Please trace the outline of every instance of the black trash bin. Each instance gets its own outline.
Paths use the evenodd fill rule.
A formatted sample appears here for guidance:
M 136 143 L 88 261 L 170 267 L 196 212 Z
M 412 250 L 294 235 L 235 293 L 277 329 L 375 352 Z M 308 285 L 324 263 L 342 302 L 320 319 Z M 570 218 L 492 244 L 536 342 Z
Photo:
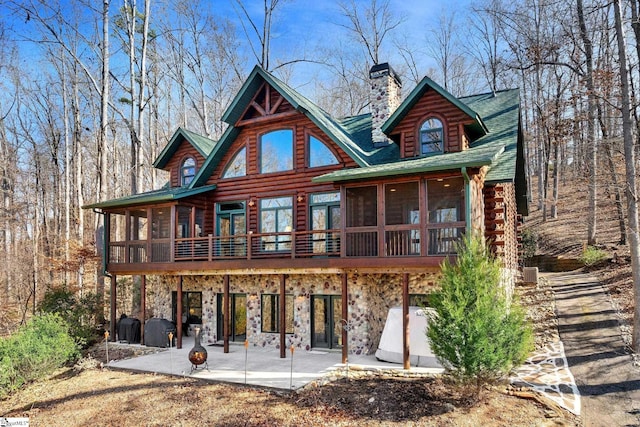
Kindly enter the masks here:
M 144 345 L 149 346 L 167 348 L 169 345 L 168 337 L 169 333 L 173 333 L 172 346 L 175 346 L 176 336 L 176 327 L 173 322 L 166 319 L 156 318 L 151 318 L 145 322 L 144 337 Z

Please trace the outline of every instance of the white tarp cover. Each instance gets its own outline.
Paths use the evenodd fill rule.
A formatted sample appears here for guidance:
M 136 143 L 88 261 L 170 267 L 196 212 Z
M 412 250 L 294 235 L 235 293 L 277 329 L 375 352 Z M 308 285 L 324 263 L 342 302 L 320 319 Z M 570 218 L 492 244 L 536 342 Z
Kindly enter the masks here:
M 424 367 L 441 367 L 431 350 L 426 336 L 427 324 L 427 315 L 422 308 L 411 306 L 409 309 L 410 365 Z M 389 311 L 378 349 L 375 354 L 377 359 L 394 363 L 403 364 L 403 330 L 402 307 L 392 307 Z

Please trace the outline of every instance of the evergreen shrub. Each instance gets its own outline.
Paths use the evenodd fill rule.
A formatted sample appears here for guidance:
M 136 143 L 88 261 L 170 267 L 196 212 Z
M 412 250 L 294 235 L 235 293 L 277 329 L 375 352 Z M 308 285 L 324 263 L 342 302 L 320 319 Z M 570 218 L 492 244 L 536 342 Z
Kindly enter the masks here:
M 429 319 L 428 337 L 433 352 L 444 367 L 465 383 L 475 382 L 479 394 L 482 385 L 496 380 L 508 373 L 511 368 L 522 363 L 532 348 L 533 338 L 531 327 L 525 322 L 524 311 L 515 300 L 509 300 L 506 290 L 501 283 L 501 264 L 490 252 L 482 239 L 478 237 L 465 237 L 457 247 L 457 261 L 453 264 L 446 260 L 442 265 L 441 288 L 433 294 L 432 306 L 437 314 Z
M 77 358 L 79 354 L 78 347 L 73 337 L 69 336 L 67 323 L 58 315 L 54 314 L 47 314 L 34 317 L 14 334 L 7 338 L 0 339 L 0 398 L 20 387 L 27 382 L 41 378 L 51 373 L 56 369 Z

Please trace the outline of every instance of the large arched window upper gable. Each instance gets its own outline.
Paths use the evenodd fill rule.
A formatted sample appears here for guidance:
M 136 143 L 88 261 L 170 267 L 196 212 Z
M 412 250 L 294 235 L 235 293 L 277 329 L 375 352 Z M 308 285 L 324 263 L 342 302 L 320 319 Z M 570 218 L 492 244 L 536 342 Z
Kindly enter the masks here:
M 308 166 L 311 168 L 315 167 L 335 165 L 339 164 L 339 161 L 335 153 L 324 142 L 312 135 L 309 135 L 307 139 Z
M 422 121 L 418 129 L 418 147 L 420 155 L 424 156 L 436 154 L 444 152 L 445 136 L 445 123 L 441 118 L 435 115 L 428 115 L 424 121 Z
M 222 178 L 232 178 L 237 177 L 246 176 L 247 164 L 246 151 L 246 147 L 242 147 L 241 149 L 236 152 L 236 153 L 228 163 L 225 168 L 222 174 Z
M 271 173 L 292 170 L 294 167 L 294 133 L 292 129 L 279 129 L 262 134 L 259 138 L 259 147 L 260 173 Z
M 186 186 L 190 184 L 193 180 L 195 176 L 196 172 L 196 160 L 192 157 L 187 157 L 181 162 L 180 173 L 180 180 L 181 186 Z

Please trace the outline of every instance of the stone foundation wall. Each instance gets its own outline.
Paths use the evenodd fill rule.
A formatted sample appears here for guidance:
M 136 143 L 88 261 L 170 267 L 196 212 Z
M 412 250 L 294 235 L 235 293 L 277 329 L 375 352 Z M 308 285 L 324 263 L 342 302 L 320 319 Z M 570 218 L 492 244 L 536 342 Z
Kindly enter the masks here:
M 348 314 L 349 338 L 348 345 L 350 354 L 370 354 L 376 351 L 386 320 L 389 308 L 402 305 L 402 274 L 355 274 L 348 274 Z M 311 295 L 341 295 L 341 274 L 314 274 L 310 275 L 286 275 L 286 293 L 293 295 L 294 307 L 294 334 L 287 334 L 286 345 L 305 350 L 311 350 Z M 247 294 L 246 313 L 247 329 L 245 334 L 251 346 L 280 348 L 279 333 L 262 333 L 261 328 L 261 294 L 279 294 L 280 280 L 279 275 L 231 275 L 229 281 L 230 293 Z M 202 292 L 203 312 L 201 342 L 211 344 L 223 340 L 217 334 L 217 300 L 223 298 L 223 276 L 183 276 L 183 292 L 193 291 Z M 148 317 L 163 317 L 171 320 L 171 292 L 177 289 L 177 276 L 156 276 L 147 278 L 147 307 Z M 433 290 L 439 273 L 437 269 L 430 272 L 409 275 L 409 294 L 427 294 Z

